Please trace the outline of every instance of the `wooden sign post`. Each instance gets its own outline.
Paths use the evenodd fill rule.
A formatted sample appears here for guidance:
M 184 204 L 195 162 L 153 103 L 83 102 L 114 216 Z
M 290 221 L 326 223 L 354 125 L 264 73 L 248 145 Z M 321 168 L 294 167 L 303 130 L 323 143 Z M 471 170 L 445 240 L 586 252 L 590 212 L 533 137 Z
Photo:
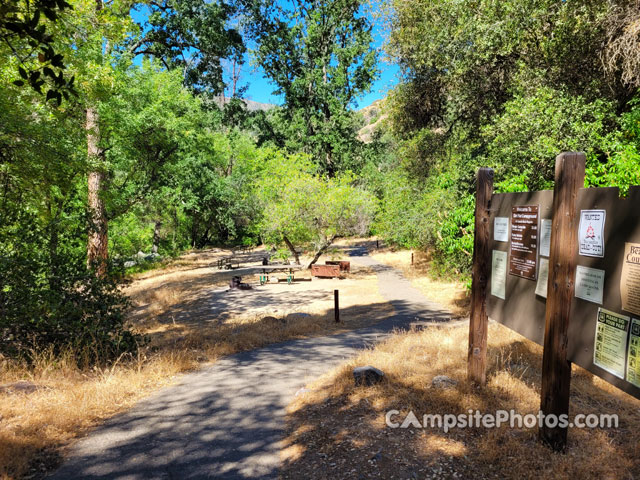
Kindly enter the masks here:
M 579 217 L 576 210 L 578 190 L 584 186 L 585 166 L 585 153 L 565 152 L 556 158 L 552 224 L 547 291 L 541 394 L 541 410 L 544 415 L 568 415 L 571 372 L 571 365 L 567 358 L 568 331 L 572 300 L 574 295 L 575 261 L 578 241 L 577 236 Z M 566 448 L 567 428 L 550 427 L 544 423 L 539 432 L 540 438 L 555 450 L 560 452 Z
M 487 347 L 488 319 L 486 308 L 486 300 L 490 263 L 490 253 L 489 246 L 490 236 L 489 213 L 493 188 L 493 169 L 480 168 L 477 173 L 475 221 L 472 280 L 472 291 L 469 336 L 468 361 L 468 377 L 471 382 L 483 385 L 486 381 L 486 369 Z

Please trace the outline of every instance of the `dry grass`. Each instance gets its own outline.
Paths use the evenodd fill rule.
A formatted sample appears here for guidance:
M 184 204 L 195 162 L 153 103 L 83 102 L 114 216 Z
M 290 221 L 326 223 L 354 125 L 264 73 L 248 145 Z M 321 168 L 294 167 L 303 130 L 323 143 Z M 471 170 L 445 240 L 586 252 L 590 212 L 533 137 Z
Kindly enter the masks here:
M 0 360 L 0 386 L 26 380 L 38 390 L 29 393 L 0 388 L 0 479 L 39 478 L 59 464 L 64 447 L 102 421 L 126 409 L 155 390 L 174 381 L 175 376 L 226 355 L 289 339 L 337 332 L 370 324 L 386 318 L 394 310 L 378 295 L 377 278 L 372 271 L 356 268 L 346 280 L 316 280 L 293 285 L 277 284 L 262 287 L 266 292 L 279 293 L 295 299 L 310 297 L 303 305 L 283 303 L 262 308 L 243 308 L 243 314 L 224 315 L 224 311 L 212 311 L 207 301 L 212 290 L 226 284 L 235 273 L 217 269 L 215 261 L 230 251 L 190 252 L 158 270 L 138 274 L 126 290 L 134 306 L 130 321 L 133 328 L 147 336 L 150 341 L 136 358 L 123 357 L 109 368 L 81 370 L 71 361 L 71 355 L 55 358 L 45 352 L 38 355 L 34 366 Z M 342 323 L 337 326 L 333 320 L 333 288 L 340 288 Z M 175 321 L 180 312 L 188 314 L 188 321 Z M 304 313 L 308 315 L 290 316 L 289 313 Z M 263 253 L 257 249 L 258 260 Z
M 421 419 L 423 414 L 468 413 L 469 409 L 489 413 L 501 409 L 514 409 L 522 415 L 538 412 L 541 359 L 541 348 L 501 325 L 491 324 L 489 334 L 488 384 L 485 388 L 474 388 L 466 382 L 467 327 L 436 328 L 421 332 L 401 333 L 334 370 L 310 386 L 311 391 L 298 397 L 290 407 L 282 478 L 315 478 L 554 478 L 619 479 L 636 477 L 640 469 L 640 402 L 578 367 L 573 367 L 570 415 L 581 413 L 617 413 L 620 418 L 620 429 L 570 429 L 568 450 L 565 455 L 555 454 L 537 441 L 537 429 L 458 429 L 445 434 L 439 429 L 390 429 L 385 426 L 384 413 L 392 408 L 405 413 L 411 410 Z M 352 368 L 361 365 L 373 365 L 385 371 L 385 382 L 372 387 L 353 387 Z M 431 387 L 432 378 L 442 374 L 457 380 L 458 385 L 450 390 Z
M 4 363 L 0 369 L 0 378 L 5 382 L 28 379 L 38 389 L 32 393 L 10 393 L 0 394 L 0 479 L 25 478 L 41 478 L 44 473 L 57 466 L 61 460 L 60 449 L 75 437 L 100 421 L 131 406 L 150 392 L 172 381 L 173 376 L 194 366 L 190 355 L 174 353 L 167 355 L 157 355 L 152 358 L 126 359 L 111 367 L 89 371 L 78 369 L 69 356 L 53 358 L 45 353 L 40 355 L 34 366 Z
M 467 288 L 464 283 L 453 279 L 442 279 L 434 275 L 432 267 L 432 261 L 428 253 L 420 251 L 413 251 L 415 264 L 411 265 L 412 250 L 395 250 L 384 248 L 382 249 L 370 249 L 371 257 L 384 264 L 395 268 L 401 271 L 423 295 L 445 307 L 457 317 L 468 317 L 470 306 L 470 296 Z

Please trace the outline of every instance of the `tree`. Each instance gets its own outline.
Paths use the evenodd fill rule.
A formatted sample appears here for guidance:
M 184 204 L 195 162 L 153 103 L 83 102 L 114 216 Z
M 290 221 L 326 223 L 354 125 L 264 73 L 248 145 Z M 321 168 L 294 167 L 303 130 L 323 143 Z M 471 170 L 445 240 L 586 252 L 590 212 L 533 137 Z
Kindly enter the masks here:
M 348 167 L 349 157 L 356 139 L 356 119 L 349 109 L 360 95 L 368 91 L 377 73 L 376 66 L 377 54 L 372 46 L 371 23 L 362 12 L 362 0 L 295 0 L 289 4 L 264 1 L 246 3 L 250 25 L 249 31 L 257 42 L 255 53 L 256 61 L 276 86 L 275 93 L 284 95 L 290 145 L 312 155 L 322 171 L 331 176 Z
M 245 48 L 242 38 L 237 29 L 228 26 L 236 11 L 234 6 L 221 0 L 212 1 L 198 0 L 160 0 L 148 2 L 148 6 L 151 10 L 147 25 L 141 27 L 145 33 L 131 44 L 130 49 L 134 54 L 142 54 L 155 56 L 164 63 L 167 69 L 177 68 L 182 72 L 184 84 L 197 92 L 212 95 L 221 95 L 224 90 L 222 59 L 231 59 L 236 66 L 242 64 Z
M 297 247 L 310 244 L 314 250 L 314 257 L 308 266 L 310 268 L 331 245 L 335 239 L 342 236 L 367 234 L 375 209 L 375 200 L 370 193 L 352 185 L 354 178 L 348 175 L 327 179 L 313 174 L 313 168 L 308 158 L 301 156 L 291 156 L 284 158 L 280 155 L 275 155 L 268 159 L 258 187 L 263 203 L 264 217 L 262 221 L 262 231 L 265 238 L 276 243 L 284 243 L 290 251 L 296 262 L 300 264 Z

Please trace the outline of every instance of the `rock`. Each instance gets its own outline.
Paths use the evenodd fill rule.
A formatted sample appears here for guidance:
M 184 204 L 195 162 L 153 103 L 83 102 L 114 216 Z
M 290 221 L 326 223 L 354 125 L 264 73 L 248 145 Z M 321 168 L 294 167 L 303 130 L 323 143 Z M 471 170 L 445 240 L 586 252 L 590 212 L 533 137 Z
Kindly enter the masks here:
M 0 386 L 0 393 L 19 393 L 30 394 L 44 387 L 42 387 L 28 381 L 20 381 Z
M 262 322 L 273 324 L 286 324 L 286 319 L 283 318 L 279 318 L 271 316 L 266 316 L 261 319 Z
M 384 376 L 384 372 L 372 366 L 366 366 L 362 367 L 358 367 L 354 368 L 353 373 L 355 384 L 357 386 L 363 386 L 361 385 L 370 386 L 379 383 L 383 380 Z
M 382 459 L 382 448 L 380 448 L 371 458 L 372 461 L 377 461 L 381 459 Z
M 311 315 L 306 313 L 291 313 L 286 316 L 287 321 L 293 321 L 306 319 L 311 318 Z
M 431 383 L 432 387 L 437 388 L 448 389 L 455 388 L 458 382 L 455 380 L 445 375 L 438 375 L 434 377 Z
M 124 268 L 129 268 L 134 266 L 138 263 L 135 261 L 128 261 L 124 262 Z
M 143 259 L 148 255 L 144 253 L 145 252 L 140 251 L 136 254 L 136 258 L 137 257 L 141 259 Z
M 231 290 L 235 289 L 246 290 L 250 290 L 252 289 L 251 285 L 242 282 L 240 276 L 233 276 L 231 280 L 230 279 L 229 288 Z

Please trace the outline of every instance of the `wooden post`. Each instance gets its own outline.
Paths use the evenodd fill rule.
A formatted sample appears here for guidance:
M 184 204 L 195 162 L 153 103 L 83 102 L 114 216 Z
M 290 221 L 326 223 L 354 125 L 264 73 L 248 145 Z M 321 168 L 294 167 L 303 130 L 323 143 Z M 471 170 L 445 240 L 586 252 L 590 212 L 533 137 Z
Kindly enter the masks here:
M 541 390 L 541 410 L 544 415 L 568 415 L 571 372 L 571 364 L 567 360 L 568 331 L 572 299 L 574 295 L 575 261 L 577 250 L 577 236 L 579 217 L 576 210 L 577 195 L 580 188 L 584 187 L 585 165 L 585 154 L 576 152 L 564 152 L 556 158 L 549 269 L 545 318 L 545 327 Z M 557 451 L 562 451 L 566 448 L 567 428 L 556 427 L 550 428 L 543 424 L 539 432 L 540 439 Z
M 490 255 L 489 246 L 490 236 L 489 213 L 493 188 L 493 169 L 481 168 L 477 172 L 475 224 L 472 278 L 472 293 L 470 317 L 468 359 L 468 379 L 472 382 L 482 385 L 486 383 L 486 369 L 488 318 L 486 310 L 486 298 L 490 264 Z
M 376 241 L 376 249 L 379 249 L 379 242 L 377 238 Z
M 338 290 L 334 290 L 334 308 L 335 322 L 338 323 L 340 322 L 339 307 L 339 292 Z
M 414 254 L 412 251 L 411 256 L 411 264 L 413 267 L 414 263 Z

